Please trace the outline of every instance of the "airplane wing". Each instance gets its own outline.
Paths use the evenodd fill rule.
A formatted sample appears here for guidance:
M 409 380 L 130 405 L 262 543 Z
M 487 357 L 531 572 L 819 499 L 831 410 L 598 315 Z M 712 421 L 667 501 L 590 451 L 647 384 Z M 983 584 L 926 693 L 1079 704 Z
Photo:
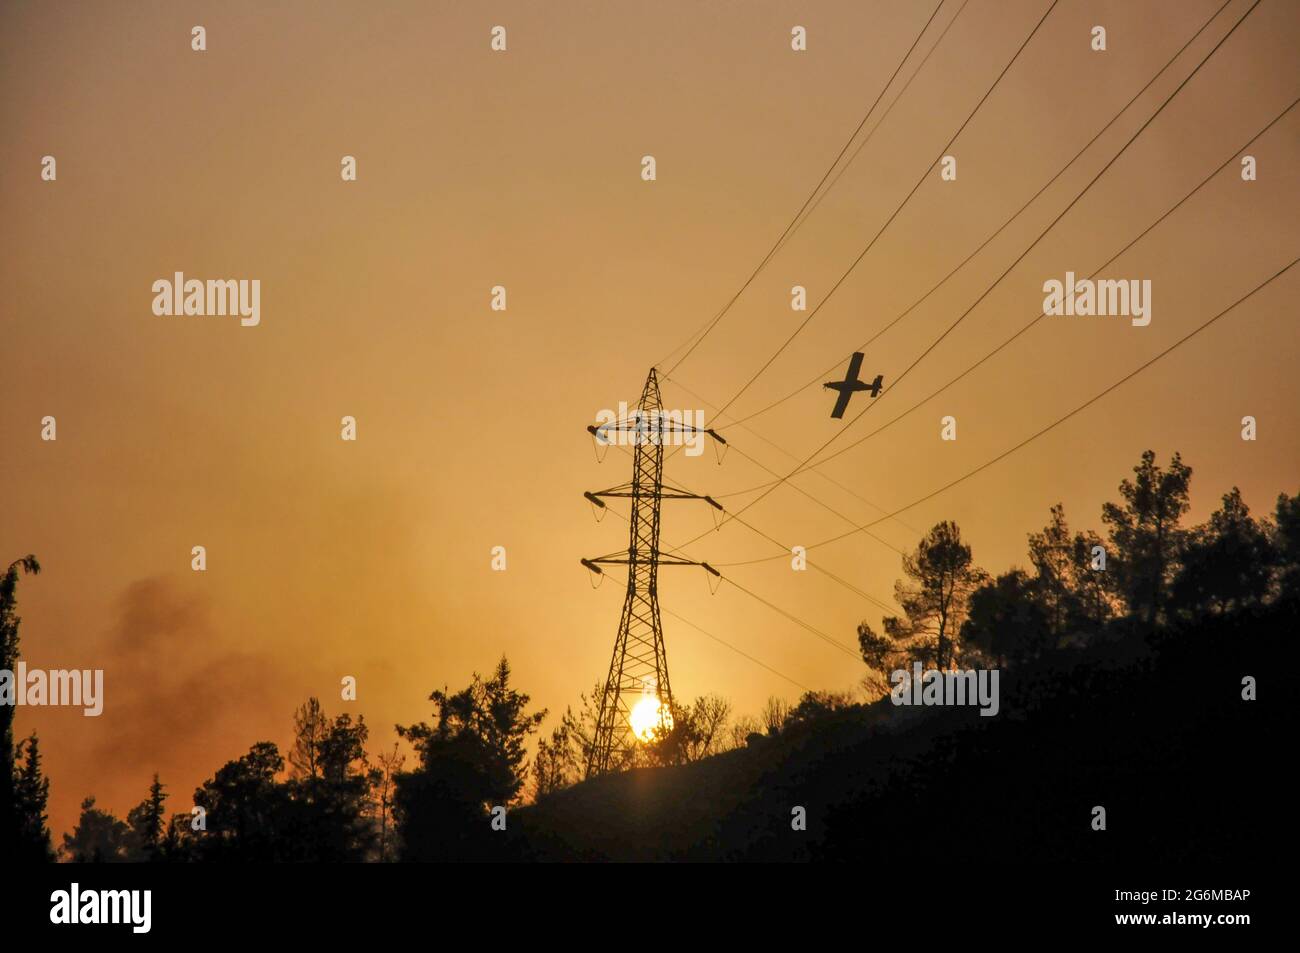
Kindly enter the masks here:
M 837 390 L 838 394 L 837 400 L 831 414 L 833 418 L 842 418 L 853 393 L 851 389 L 846 386 L 841 388 L 832 388 Z
M 858 380 L 860 369 L 864 359 L 864 354 L 861 352 L 855 352 L 851 358 L 847 373 L 845 378 L 846 382 Z

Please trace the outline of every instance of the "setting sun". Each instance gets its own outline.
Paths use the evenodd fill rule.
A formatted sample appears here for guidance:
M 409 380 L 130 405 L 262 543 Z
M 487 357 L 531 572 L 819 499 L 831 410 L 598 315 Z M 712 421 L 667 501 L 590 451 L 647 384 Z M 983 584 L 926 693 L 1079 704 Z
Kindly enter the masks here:
M 668 706 L 660 702 L 656 696 L 647 694 L 634 706 L 629 715 L 629 722 L 636 737 L 643 742 L 651 741 L 656 730 L 661 726 L 666 730 L 672 730 L 673 720 Z

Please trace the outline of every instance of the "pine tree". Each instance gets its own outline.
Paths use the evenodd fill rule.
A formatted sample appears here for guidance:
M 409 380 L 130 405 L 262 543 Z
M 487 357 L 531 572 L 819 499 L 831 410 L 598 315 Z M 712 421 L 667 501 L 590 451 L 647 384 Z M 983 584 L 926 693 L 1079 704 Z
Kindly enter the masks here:
M 1094 631 L 1101 627 L 1114 612 L 1114 602 L 1107 589 L 1105 572 L 1092 569 L 1094 548 L 1101 545 L 1101 539 L 1092 530 L 1071 536 L 1062 504 L 1051 507 L 1051 519 L 1041 532 L 1029 534 L 1029 556 L 1035 571 L 1031 596 L 1041 606 L 1054 646 L 1059 645 L 1063 638 L 1081 630 Z
M 903 559 L 904 572 L 910 581 L 899 581 L 895 587 L 895 598 L 904 609 L 905 618 L 891 617 L 883 621 L 885 633 L 902 647 L 913 659 L 932 662 L 938 668 L 946 668 L 952 658 L 954 641 L 966 614 L 968 601 L 972 592 L 987 579 L 987 573 L 973 565 L 971 547 L 962 542 L 959 527 L 951 521 L 943 521 L 935 526 L 918 544 L 914 553 L 905 555 Z
M 1187 510 L 1191 471 L 1175 452 L 1168 468 L 1162 470 L 1155 462 L 1154 451 L 1147 450 L 1134 470 L 1135 480 L 1123 480 L 1119 487 L 1123 504 L 1106 503 L 1103 508 L 1103 521 L 1109 526 L 1112 555 L 1107 575 L 1132 614 L 1152 624 L 1160 619 L 1168 599 L 1170 581 L 1176 569 L 1184 533 L 1178 524 Z
M 1074 547 L 1061 503 L 1051 507 L 1051 520 L 1041 532 L 1029 535 L 1029 556 L 1035 570 L 1034 585 L 1035 593 L 1045 615 L 1051 634 L 1058 638 L 1066 632 L 1070 619 L 1078 614 L 1074 583 L 1076 571 Z
M 129 856 L 132 861 L 156 862 L 162 859 L 165 818 L 164 803 L 168 795 L 155 772 L 147 798 L 128 813 L 127 824 L 131 832 Z
M 16 758 L 23 763 L 15 778 L 15 797 L 18 822 L 18 841 L 16 856 L 20 861 L 35 862 L 50 862 L 55 859 L 46 811 L 49 793 L 49 780 L 43 776 L 37 736 L 34 733 L 18 745 Z
M 320 752 L 321 746 L 331 726 L 318 698 L 312 697 L 294 713 L 294 743 L 288 758 L 294 778 L 312 778 L 320 776 Z

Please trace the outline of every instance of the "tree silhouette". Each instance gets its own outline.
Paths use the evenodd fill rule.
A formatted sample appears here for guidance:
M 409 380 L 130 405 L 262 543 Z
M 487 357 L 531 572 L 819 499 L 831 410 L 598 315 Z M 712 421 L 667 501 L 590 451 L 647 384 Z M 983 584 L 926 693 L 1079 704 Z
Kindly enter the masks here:
M 312 778 L 320 776 L 320 753 L 321 745 L 330 726 L 319 700 L 315 697 L 311 697 L 294 713 L 294 744 L 290 751 L 288 759 L 294 776 Z
M 1113 553 L 1108 566 L 1107 576 L 1132 613 L 1150 625 L 1159 620 L 1167 600 L 1170 581 L 1176 568 L 1183 535 L 1179 522 L 1189 507 L 1188 496 L 1192 472 L 1175 452 L 1167 470 L 1156 465 L 1154 452 L 1148 449 L 1134 468 L 1135 479 L 1122 481 L 1119 488 L 1123 504 L 1105 503 L 1102 519 L 1108 525 Z
M 733 749 L 743 748 L 752 743 L 756 738 L 762 740 L 762 727 L 757 719 L 753 716 L 745 715 L 738 718 L 730 725 L 729 732 L 730 737 L 728 748 Z
M 732 704 L 720 695 L 709 694 L 697 697 L 684 711 L 688 728 L 681 751 L 682 762 L 688 763 L 706 758 L 725 750 L 729 738 L 726 728 L 732 713 Z
M 184 813 L 176 813 L 171 816 L 166 825 L 160 848 L 160 859 L 166 862 L 190 862 L 197 859 L 197 835 L 192 829 L 194 818 L 192 814 Z
M 264 862 L 293 859 L 294 852 L 288 838 L 277 837 L 277 831 L 284 830 L 288 813 L 287 792 L 276 781 L 276 775 L 284 769 L 284 760 L 273 742 L 259 742 L 251 747 L 247 754 L 221 768 L 195 792 L 194 803 L 205 811 L 207 829 L 194 839 L 196 858 L 202 860 L 230 860 Z
M 128 859 L 129 827 L 111 813 L 95 807 L 95 798 L 91 796 L 83 800 L 79 820 L 72 833 L 63 835 L 63 853 L 71 862 L 84 863 L 107 863 L 122 862 Z
M 766 734 L 771 737 L 779 734 L 789 718 L 790 704 L 777 696 L 769 696 L 759 716 L 759 720 Z
M 1093 554 L 1104 549 L 1100 536 L 1092 529 L 1075 534 L 1073 545 L 1074 581 L 1074 604 L 1079 614 L 1076 626 L 1095 631 L 1116 615 L 1120 608 L 1105 571 L 1092 569 Z
M 1181 566 L 1173 581 L 1171 593 L 1175 605 L 1196 615 L 1211 611 L 1222 612 L 1259 602 L 1268 592 L 1275 556 L 1268 526 L 1253 519 L 1237 488 L 1222 497 L 1222 506 L 1212 514 L 1208 522 L 1191 530 L 1187 535 L 1181 554 Z
M 674 705 L 671 727 L 658 726 L 650 739 L 637 747 L 635 754 L 637 765 L 657 767 L 690 763 L 723 751 L 728 738 L 725 728 L 731 714 L 731 704 L 719 695 L 698 696 L 693 703 Z
M 39 574 L 40 566 L 34 555 L 28 555 L 11 563 L 0 578 L 0 674 L 0 704 L 0 856 L 13 856 L 20 852 L 25 821 L 20 815 L 16 795 L 17 784 L 13 730 L 16 697 L 5 697 L 8 693 L 23 690 L 15 682 L 14 674 L 19 656 L 19 633 L 21 620 L 16 614 L 16 591 L 20 573 Z
M 918 544 L 915 552 L 903 556 L 903 569 L 910 582 L 900 580 L 895 587 L 895 598 L 904 609 L 905 618 L 889 617 L 884 620 L 885 633 L 907 651 L 912 658 L 946 669 L 952 657 L 954 640 L 966 613 L 967 602 L 974 589 L 985 581 L 987 574 L 973 565 L 971 548 L 962 541 L 958 526 L 949 520 L 935 526 Z
M 532 761 L 533 793 L 535 800 L 568 786 L 577 780 L 582 769 L 576 758 L 568 724 L 563 720 L 552 732 L 550 740 L 543 738 L 539 740 L 537 753 Z
M 200 860 L 259 862 L 359 862 L 374 855 L 379 833 L 373 819 L 372 791 L 384 772 L 369 765 L 364 747 L 369 733 L 363 719 L 344 714 L 329 720 L 316 698 L 298 708 L 294 749 L 300 762 L 292 778 L 278 780 L 286 765 L 275 743 L 259 741 L 240 759 L 227 763 L 195 792 L 194 803 L 205 811 L 207 830 L 189 834 L 183 829 L 184 815 L 178 815 L 166 834 L 164 855 L 191 855 Z
M 1285 493 L 1280 493 L 1277 499 L 1271 539 L 1276 571 L 1274 584 L 1280 598 L 1293 599 L 1300 595 L 1300 493 L 1290 497 Z
M 379 768 L 379 779 L 375 789 L 374 806 L 379 815 L 378 860 L 385 863 L 394 857 L 393 812 L 396 776 L 400 773 L 406 757 L 399 753 L 398 745 L 395 741 L 392 752 L 382 753 L 378 756 Z
M 21 765 L 16 774 L 15 783 L 16 814 L 18 826 L 14 859 L 30 862 L 46 862 L 55 860 L 46 813 L 49 791 L 49 780 L 43 776 L 37 736 L 33 733 L 17 746 L 16 759 Z
M 371 819 L 371 791 L 382 780 L 383 772 L 369 765 L 365 749 L 369 733 L 362 716 L 353 723 L 351 715 L 344 713 L 330 721 L 314 697 L 300 711 L 313 711 L 318 717 L 298 724 L 300 733 L 295 742 L 295 750 L 303 754 L 315 773 L 292 779 L 287 785 L 288 805 L 302 857 L 317 861 L 361 861 L 371 854 L 378 836 Z
M 1052 610 L 1060 610 L 1064 599 L 1072 597 L 1070 591 L 1064 588 L 1048 597 L 1050 609 L 1041 602 L 1042 591 L 1024 571 L 1016 569 L 1001 575 L 975 590 L 970 599 L 968 617 L 960 629 L 962 639 L 977 646 L 981 651 L 1005 664 L 1017 664 L 1033 658 L 1056 645 L 1052 637 Z
M 1089 566 L 1090 549 L 1089 538 L 1082 535 L 1071 537 L 1062 504 L 1052 506 L 1050 521 L 1043 530 L 1028 536 L 1030 561 L 1035 571 L 1030 594 L 1041 606 L 1048 631 L 1055 642 L 1081 624 L 1094 624 L 1099 606 L 1096 597 L 1101 591 L 1100 580 L 1093 579 Z
M 543 719 L 546 711 L 527 713 L 530 697 L 509 687 L 510 665 L 503 656 L 490 680 L 475 673 L 471 685 L 459 692 L 435 691 L 429 696 L 436 709 L 436 723 L 397 727 L 398 734 L 410 741 L 421 759 L 418 769 L 397 777 L 397 813 L 405 860 L 472 860 L 491 856 L 494 848 L 487 822 L 488 808 L 515 803 L 527 777 L 526 741 Z
M 789 710 L 782 729 L 795 725 L 812 722 L 829 714 L 850 707 L 853 703 L 852 697 L 849 693 L 826 691 L 807 691 L 800 698 L 799 702 Z
M 162 859 L 165 824 L 164 803 L 168 795 L 155 772 L 149 791 L 148 797 L 128 813 L 126 823 L 130 830 L 128 856 L 129 860 L 156 862 Z

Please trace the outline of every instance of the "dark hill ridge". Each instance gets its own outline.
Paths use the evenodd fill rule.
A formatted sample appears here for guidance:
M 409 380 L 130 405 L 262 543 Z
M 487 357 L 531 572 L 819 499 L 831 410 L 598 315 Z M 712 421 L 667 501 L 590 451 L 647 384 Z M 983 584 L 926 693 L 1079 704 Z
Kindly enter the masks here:
M 1283 762 L 1291 745 L 1280 721 L 1282 680 L 1266 678 L 1268 662 L 1276 673 L 1283 636 L 1297 632 L 1297 609 L 1293 603 L 1149 634 L 1115 627 L 1088 649 L 1062 651 L 1032 666 L 1001 673 L 1001 714 L 981 719 L 976 708 L 897 708 L 889 700 L 836 712 L 727 754 L 676 768 L 643 769 L 584 782 L 511 814 L 511 843 L 518 855 L 539 859 L 682 860 L 855 860 L 871 857 L 958 856 L 982 863 L 1043 862 L 1247 862 L 1267 854 L 1279 834 L 1266 821 L 1280 797 Z M 1241 679 L 1248 674 L 1260 681 L 1261 701 L 1241 700 Z M 791 831 L 791 808 L 807 808 L 808 831 Z M 1107 809 L 1107 831 L 1090 829 L 1094 805 Z

